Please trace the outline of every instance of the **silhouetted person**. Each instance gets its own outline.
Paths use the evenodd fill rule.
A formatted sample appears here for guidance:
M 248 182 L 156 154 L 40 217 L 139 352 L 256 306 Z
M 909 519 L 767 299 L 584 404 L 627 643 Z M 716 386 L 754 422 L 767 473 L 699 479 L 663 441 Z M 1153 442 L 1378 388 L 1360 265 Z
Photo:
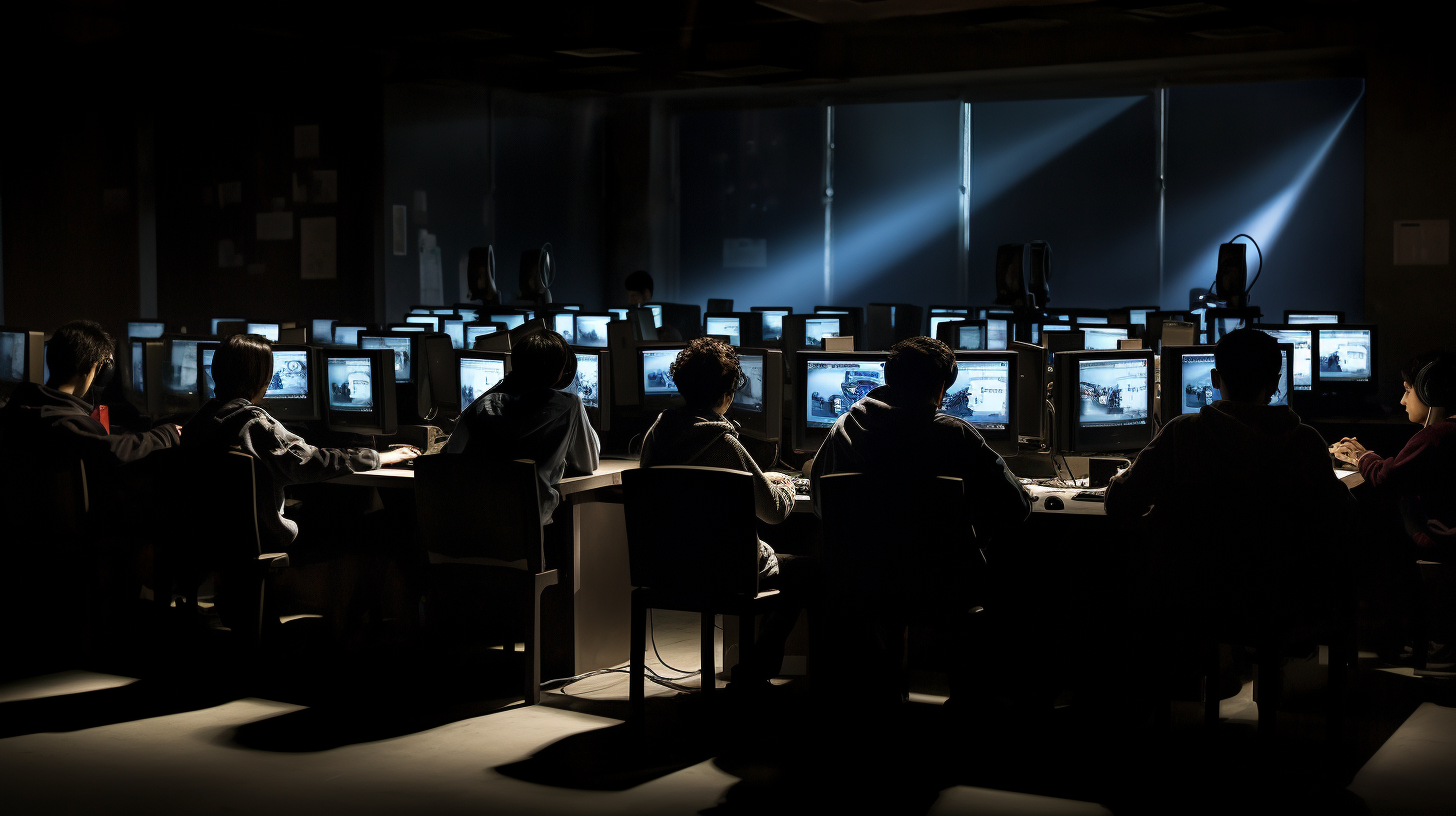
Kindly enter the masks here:
M 651 302 L 653 297 L 654 283 L 652 276 L 644 270 L 637 270 L 628 275 L 625 281 L 625 288 L 627 292 L 627 301 L 630 306 L 640 306 Z
M 569 470 L 575 475 L 591 474 L 599 465 L 600 444 L 579 396 L 562 390 L 572 385 L 576 374 L 576 356 L 560 335 L 550 330 L 529 335 L 511 348 L 512 371 L 464 410 L 446 448 L 447 452 L 493 460 L 534 459 L 540 490 L 542 523 L 548 523 L 561 497 L 554 487 Z
M 790 478 L 782 474 L 764 474 L 738 439 L 738 424 L 725 417 L 736 393 L 747 383 L 735 350 L 729 345 L 713 338 L 697 338 L 681 351 L 670 367 L 670 376 L 687 406 L 663 410 L 645 436 L 640 459 L 641 466 L 684 465 L 730 469 L 752 474 L 756 518 L 768 524 L 781 524 L 793 512 L 795 497 Z M 765 661 L 757 670 L 745 669 L 757 676 L 737 679 L 767 680 L 781 671 L 784 645 L 806 601 L 812 568 L 809 558 L 777 553 L 767 543 L 759 541 L 759 580 L 761 589 L 781 589 L 786 604 L 766 619 L 756 652 Z

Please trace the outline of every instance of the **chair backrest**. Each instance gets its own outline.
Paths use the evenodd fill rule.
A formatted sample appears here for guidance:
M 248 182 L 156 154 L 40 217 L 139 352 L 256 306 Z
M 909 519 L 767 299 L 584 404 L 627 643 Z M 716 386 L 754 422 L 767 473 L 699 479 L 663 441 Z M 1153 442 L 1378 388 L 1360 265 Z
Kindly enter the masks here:
M 539 489 L 533 460 L 492 461 L 462 455 L 441 453 L 415 459 L 415 488 L 418 536 L 423 549 L 454 558 L 486 558 L 509 563 L 524 562 L 523 568 L 537 574 L 543 570 L 543 531 L 540 516 Z
M 623 472 L 631 581 L 634 586 L 687 595 L 712 597 L 757 594 L 758 545 L 752 475 L 742 471 L 692 466 L 660 466 Z
M 978 587 L 983 562 L 976 546 L 975 534 L 965 513 L 963 481 L 954 477 L 887 478 L 858 473 L 825 475 L 819 482 L 819 508 L 823 523 L 823 584 L 827 594 L 853 598 L 874 598 L 887 609 L 931 606 L 973 595 Z
M 169 475 L 167 490 L 168 512 L 179 540 L 204 541 L 206 546 L 186 555 L 189 560 L 198 556 L 221 559 L 225 561 L 254 559 L 265 551 L 258 522 L 259 498 L 253 457 L 236 450 L 202 452 L 181 447 L 175 466 Z
M 84 462 L 78 458 L 46 462 L 14 468 L 0 480 L 0 518 L 4 518 L 8 532 L 14 535 L 16 541 L 27 541 L 40 535 L 50 541 L 65 541 L 67 547 L 77 544 L 88 531 L 90 496 Z

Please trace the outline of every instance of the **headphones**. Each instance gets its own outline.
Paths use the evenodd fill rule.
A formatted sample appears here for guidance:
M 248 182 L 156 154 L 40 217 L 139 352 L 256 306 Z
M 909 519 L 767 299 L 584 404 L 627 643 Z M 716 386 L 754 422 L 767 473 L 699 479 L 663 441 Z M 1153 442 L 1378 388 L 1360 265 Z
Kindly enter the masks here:
M 1440 357 L 1424 365 L 1417 373 L 1412 388 L 1417 398 L 1428 407 L 1449 409 L 1456 406 L 1456 367 L 1449 358 Z
M 109 357 L 104 361 L 98 367 L 92 383 L 92 389 L 98 392 L 102 391 L 109 386 L 115 375 L 115 364 L 114 357 Z

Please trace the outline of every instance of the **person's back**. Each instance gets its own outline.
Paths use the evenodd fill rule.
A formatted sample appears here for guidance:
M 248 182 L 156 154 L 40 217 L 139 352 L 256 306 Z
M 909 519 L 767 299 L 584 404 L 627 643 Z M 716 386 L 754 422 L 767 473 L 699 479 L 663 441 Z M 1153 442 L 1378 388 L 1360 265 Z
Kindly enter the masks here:
M 814 459 L 811 471 L 811 491 L 817 500 L 821 477 L 835 473 L 857 472 L 890 477 L 917 476 L 951 476 L 963 478 L 968 519 L 977 537 L 986 538 L 1029 517 L 1031 499 L 1000 458 L 969 423 L 940 412 L 945 390 L 956 378 L 955 355 L 943 342 L 920 336 L 895 344 L 886 365 L 886 385 L 875 388 L 836 421 Z
M 559 334 L 545 330 L 528 336 L 512 349 L 512 372 L 463 411 L 445 451 L 495 461 L 534 459 L 540 488 L 542 522 L 547 524 L 560 498 L 555 486 L 566 473 L 589 474 L 598 468 L 600 444 L 578 396 L 561 390 L 574 380 L 576 357 Z

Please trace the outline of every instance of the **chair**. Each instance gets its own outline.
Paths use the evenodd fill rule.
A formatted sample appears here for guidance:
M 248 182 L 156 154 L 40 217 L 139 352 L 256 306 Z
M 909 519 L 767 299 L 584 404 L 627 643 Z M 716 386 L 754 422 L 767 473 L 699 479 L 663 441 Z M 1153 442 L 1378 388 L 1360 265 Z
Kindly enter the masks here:
M 778 590 L 758 591 L 758 546 L 752 475 L 741 471 L 693 466 L 662 466 L 624 471 L 623 482 L 632 592 L 631 609 L 630 719 L 640 723 L 645 707 L 646 610 L 657 609 L 697 612 L 700 616 L 702 693 L 711 694 L 715 688 L 714 619 L 718 614 L 739 616 L 743 640 L 739 651 L 745 666 L 753 661 L 754 616 L 775 610 L 780 600 Z
M 898 694 L 906 692 L 903 671 L 905 632 L 910 625 L 949 628 L 958 635 L 957 662 L 951 673 L 953 698 L 964 692 L 969 673 L 961 662 L 968 657 L 972 621 L 980 622 L 986 609 L 975 602 L 981 596 L 985 561 L 980 552 L 963 497 L 963 480 L 953 477 L 886 478 L 859 473 L 825 475 L 819 482 L 819 508 L 823 523 L 822 622 L 823 640 L 839 644 L 825 653 L 829 669 L 815 683 L 822 689 L 856 674 L 851 667 L 863 661 L 859 654 L 849 654 L 851 641 L 860 643 L 871 626 L 891 627 L 888 648 L 900 653 L 880 656 L 881 682 L 894 683 Z
M 478 559 L 486 563 L 446 564 L 433 566 L 431 572 L 460 574 L 467 580 L 500 582 L 510 596 L 508 601 L 526 625 L 522 699 L 531 705 L 540 702 L 541 666 L 541 597 L 545 589 L 558 583 L 557 569 L 544 570 L 544 541 L 534 461 L 524 460 L 494 462 L 455 454 L 436 454 L 415 460 L 415 493 L 419 542 L 425 551 L 457 559 Z
M 90 498 L 85 465 L 79 458 L 60 461 L 32 463 L 23 468 L 11 468 L 0 481 L 0 512 L 7 521 L 6 540 L 17 543 L 6 552 L 11 576 L 30 576 L 15 582 L 4 594 L 4 628 L 10 632 L 4 638 L 9 652 L 36 656 L 65 653 L 67 645 L 89 646 L 97 569 Z M 55 595 L 60 585 L 75 589 L 79 582 L 80 596 Z
M 250 651 L 262 643 L 266 585 L 271 574 L 290 565 L 287 552 L 266 552 L 258 524 L 259 505 L 254 460 L 250 455 L 233 449 L 219 453 L 200 453 L 183 449 L 172 476 L 174 532 L 154 556 L 154 601 L 164 612 L 172 607 L 175 586 L 195 610 L 198 584 L 215 569 L 225 590 L 224 609 L 235 634 Z

